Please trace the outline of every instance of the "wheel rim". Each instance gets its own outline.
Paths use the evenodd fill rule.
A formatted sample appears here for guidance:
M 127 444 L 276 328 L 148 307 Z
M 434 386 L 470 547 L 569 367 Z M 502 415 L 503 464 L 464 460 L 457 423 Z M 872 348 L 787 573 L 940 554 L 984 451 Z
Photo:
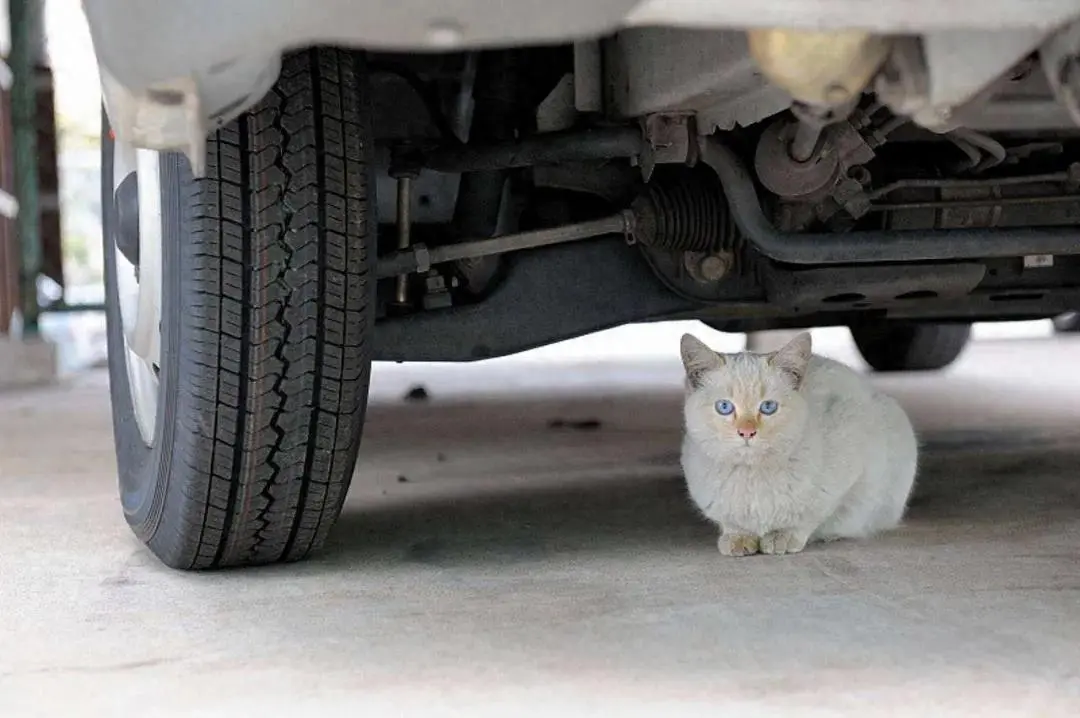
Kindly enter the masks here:
M 124 358 L 134 413 L 140 434 L 146 445 L 152 446 L 157 415 L 161 336 L 161 262 L 162 228 L 160 168 L 160 154 L 154 151 L 137 149 L 116 140 L 114 144 L 113 191 L 115 214 L 113 238 L 118 300 L 124 340 Z

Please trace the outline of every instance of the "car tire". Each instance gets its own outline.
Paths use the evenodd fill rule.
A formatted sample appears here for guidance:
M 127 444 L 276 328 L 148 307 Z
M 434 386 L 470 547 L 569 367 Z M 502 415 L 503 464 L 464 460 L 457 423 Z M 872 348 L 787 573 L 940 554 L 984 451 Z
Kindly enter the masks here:
M 942 369 L 957 360 L 970 338 L 971 324 L 903 323 L 890 323 L 855 325 L 850 331 L 859 352 L 870 367 L 879 372 L 912 371 L 929 371 Z
M 151 364 L 133 351 L 121 297 L 130 250 L 130 217 L 115 166 L 122 156 L 106 124 L 103 139 L 103 202 L 110 385 L 121 501 L 126 519 L 136 535 L 167 566 L 183 569 L 207 569 L 299 560 L 321 547 L 339 514 L 354 470 L 367 401 L 374 316 L 374 220 L 369 220 L 370 150 L 367 76 L 362 53 L 316 48 L 285 57 L 278 82 L 260 103 L 208 138 L 205 177 L 194 179 L 188 161 L 178 154 L 159 154 L 158 171 L 136 174 L 147 187 L 160 183 L 160 291 L 137 290 L 160 301 L 158 362 Z M 135 280 L 150 286 L 151 261 L 139 254 Z M 140 203 L 137 245 L 155 224 Z M 154 392 L 132 389 L 156 381 L 156 406 L 144 408 Z

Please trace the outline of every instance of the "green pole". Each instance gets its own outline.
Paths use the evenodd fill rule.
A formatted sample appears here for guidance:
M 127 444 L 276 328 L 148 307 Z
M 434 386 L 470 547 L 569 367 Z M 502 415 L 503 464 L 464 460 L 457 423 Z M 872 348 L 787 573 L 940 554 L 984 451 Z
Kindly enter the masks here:
M 24 336 L 35 336 L 38 332 L 39 308 L 37 298 L 37 280 L 41 271 L 42 259 L 40 227 L 36 129 L 37 114 L 35 64 L 36 50 L 41 40 L 37 35 L 40 27 L 39 16 L 41 6 L 38 0 L 9 0 L 11 47 L 9 62 L 13 77 L 10 99 L 14 150 L 14 174 L 16 195 L 19 205 L 16 222 L 17 240 L 21 249 L 20 262 L 21 304 Z

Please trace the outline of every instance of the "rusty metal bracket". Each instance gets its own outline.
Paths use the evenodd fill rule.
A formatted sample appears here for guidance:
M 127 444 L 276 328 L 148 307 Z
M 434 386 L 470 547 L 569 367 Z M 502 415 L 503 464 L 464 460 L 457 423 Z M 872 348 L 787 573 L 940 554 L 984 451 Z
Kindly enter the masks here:
M 691 114 L 651 114 L 642 121 L 644 140 L 638 159 L 644 181 L 649 181 L 657 164 L 695 164 L 697 156 L 696 129 L 695 117 Z

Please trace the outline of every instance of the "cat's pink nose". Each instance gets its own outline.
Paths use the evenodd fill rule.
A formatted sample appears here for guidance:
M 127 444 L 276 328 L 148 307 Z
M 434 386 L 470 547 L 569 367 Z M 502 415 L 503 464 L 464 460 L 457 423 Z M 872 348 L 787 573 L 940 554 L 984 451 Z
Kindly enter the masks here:
M 747 440 L 754 438 L 756 436 L 757 430 L 753 427 L 743 426 L 737 428 L 737 432 L 740 437 Z

